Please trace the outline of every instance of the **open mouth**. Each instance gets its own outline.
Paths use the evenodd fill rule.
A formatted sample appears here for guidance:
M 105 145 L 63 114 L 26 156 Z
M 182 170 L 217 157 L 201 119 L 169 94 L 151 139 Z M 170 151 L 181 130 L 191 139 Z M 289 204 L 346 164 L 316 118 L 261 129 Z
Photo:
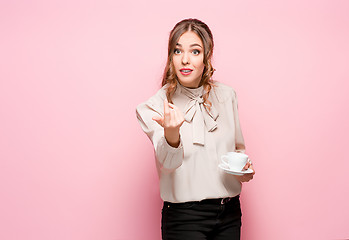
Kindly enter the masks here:
M 182 69 L 179 71 L 183 74 L 181 75 L 188 75 L 194 70 L 188 69 Z

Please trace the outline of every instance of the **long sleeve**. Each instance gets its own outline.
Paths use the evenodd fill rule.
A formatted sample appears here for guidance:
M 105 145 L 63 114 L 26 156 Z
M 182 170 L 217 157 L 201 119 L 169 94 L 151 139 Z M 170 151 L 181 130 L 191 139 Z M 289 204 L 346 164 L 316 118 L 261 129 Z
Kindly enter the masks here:
M 233 89 L 232 95 L 233 93 L 233 107 L 235 126 L 235 136 L 236 152 L 245 153 L 245 144 L 241 128 L 240 123 L 238 111 L 238 102 L 236 93 Z
M 183 149 L 182 141 L 180 138 L 180 145 L 176 148 L 169 145 L 164 135 L 164 131 L 162 127 L 156 122 L 151 117 L 158 115 L 163 116 L 163 112 L 160 110 L 162 105 L 153 103 L 150 98 L 147 102 L 139 104 L 136 109 L 137 118 L 140 124 L 142 129 L 150 139 L 154 147 L 155 154 L 158 162 L 159 162 L 161 169 L 173 170 L 181 166 L 183 161 L 184 154 Z

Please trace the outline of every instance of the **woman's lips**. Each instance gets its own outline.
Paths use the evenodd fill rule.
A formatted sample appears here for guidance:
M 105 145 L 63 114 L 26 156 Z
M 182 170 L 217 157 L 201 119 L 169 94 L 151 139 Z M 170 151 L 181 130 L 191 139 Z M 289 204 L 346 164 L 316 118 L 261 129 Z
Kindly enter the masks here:
M 184 70 L 180 70 L 181 74 L 187 76 L 185 75 L 190 75 L 193 70 L 185 69 L 186 70 L 182 69 Z

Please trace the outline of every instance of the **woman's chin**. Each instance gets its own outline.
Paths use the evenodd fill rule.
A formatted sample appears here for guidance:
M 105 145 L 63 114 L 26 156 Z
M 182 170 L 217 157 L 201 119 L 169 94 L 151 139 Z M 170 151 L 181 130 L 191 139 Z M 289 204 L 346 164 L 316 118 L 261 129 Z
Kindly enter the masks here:
M 180 84 L 184 86 L 184 87 L 193 88 L 197 88 L 199 84 L 199 82 L 187 79 L 180 79 L 179 77 L 179 80 Z

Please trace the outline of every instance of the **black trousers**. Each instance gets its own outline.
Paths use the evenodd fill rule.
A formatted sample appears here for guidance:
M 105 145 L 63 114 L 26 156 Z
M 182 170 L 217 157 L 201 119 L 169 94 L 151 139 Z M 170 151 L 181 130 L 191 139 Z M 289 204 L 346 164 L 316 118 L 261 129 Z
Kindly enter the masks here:
M 241 215 L 242 217 L 239 195 L 233 198 L 223 199 L 209 199 L 198 202 L 175 203 L 165 202 L 162 209 L 162 225 L 161 227 L 163 240 L 200 240 L 204 239 L 211 240 L 240 240 L 241 224 Z

